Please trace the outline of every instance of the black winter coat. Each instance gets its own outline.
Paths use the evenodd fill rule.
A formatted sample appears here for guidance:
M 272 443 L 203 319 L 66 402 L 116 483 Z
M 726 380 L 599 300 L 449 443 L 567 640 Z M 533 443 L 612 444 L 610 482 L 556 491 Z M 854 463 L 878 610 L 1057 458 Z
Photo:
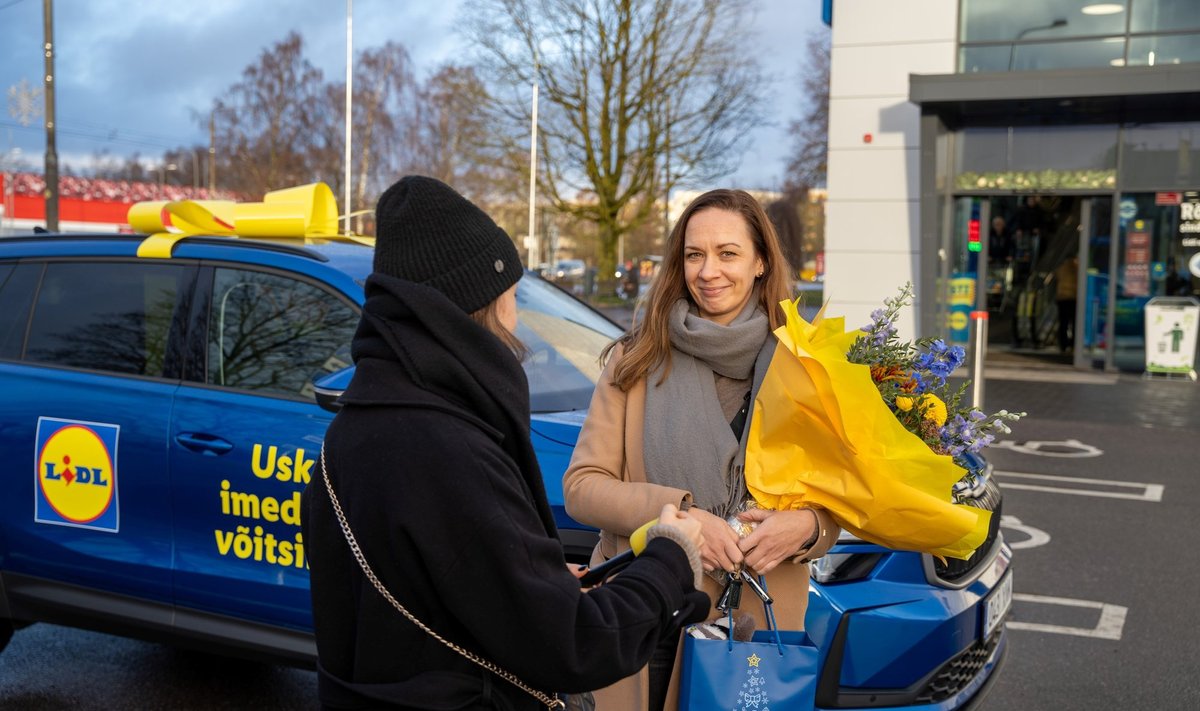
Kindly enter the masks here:
M 701 620 L 710 606 L 707 596 L 693 588 L 693 574 L 683 550 L 673 542 L 656 538 L 622 575 L 585 594 L 566 565 L 530 441 L 528 385 L 522 367 L 504 345 L 435 289 L 375 274 L 367 282 L 367 303 L 352 349 L 358 370 L 326 435 L 325 458 L 331 482 L 368 563 L 397 600 L 436 633 L 512 673 L 531 687 L 548 692 L 572 692 L 600 688 L 643 668 L 663 634 L 677 634 L 679 624 Z M 382 597 L 361 572 L 338 525 L 319 470 L 303 494 L 303 533 L 310 564 L 321 703 L 327 708 L 542 709 L 532 696 L 469 662 L 407 620 Z

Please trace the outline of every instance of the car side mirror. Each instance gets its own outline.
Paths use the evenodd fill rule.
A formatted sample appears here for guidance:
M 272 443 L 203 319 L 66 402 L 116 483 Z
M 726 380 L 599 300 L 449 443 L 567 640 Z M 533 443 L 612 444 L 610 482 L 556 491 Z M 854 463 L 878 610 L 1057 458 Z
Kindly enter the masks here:
M 337 413 L 341 409 L 342 405 L 339 398 L 348 386 L 355 372 L 355 366 L 350 366 L 330 373 L 314 376 L 312 383 L 315 401 L 321 408 L 333 413 Z

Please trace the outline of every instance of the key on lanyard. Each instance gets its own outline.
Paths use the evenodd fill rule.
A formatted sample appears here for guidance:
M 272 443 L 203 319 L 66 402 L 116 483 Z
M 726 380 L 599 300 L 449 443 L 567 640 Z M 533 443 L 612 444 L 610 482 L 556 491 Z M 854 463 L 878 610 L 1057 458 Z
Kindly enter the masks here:
M 719 611 L 726 612 L 731 609 L 737 609 L 740 605 L 742 580 L 739 574 L 726 573 L 726 585 L 717 602 L 716 607 Z
M 740 572 L 741 577 L 749 586 L 756 595 L 766 604 L 772 604 L 773 600 L 769 595 L 766 590 L 753 575 L 752 576 L 744 567 Z

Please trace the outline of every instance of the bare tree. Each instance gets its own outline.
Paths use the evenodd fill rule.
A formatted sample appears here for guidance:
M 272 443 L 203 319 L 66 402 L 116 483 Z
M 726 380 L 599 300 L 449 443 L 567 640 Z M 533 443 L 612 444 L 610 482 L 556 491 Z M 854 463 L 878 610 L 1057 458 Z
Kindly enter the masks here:
M 270 190 L 312 181 L 321 174 L 321 166 L 313 160 L 322 154 L 314 140 L 321 111 L 314 111 L 325 97 L 322 73 L 303 57 L 303 40 L 294 32 L 260 55 L 257 62 L 244 70 L 242 80 L 229 88 L 223 96 L 214 101 L 213 112 L 215 118 L 217 157 L 223 163 L 218 169 L 224 187 L 250 195 L 260 195 Z
M 500 159 L 503 142 L 498 142 L 483 109 L 493 100 L 473 67 L 451 63 L 439 67 L 425 82 L 421 89 L 412 127 L 409 133 L 409 152 L 413 170 L 440 179 L 470 198 L 483 203 L 504 201 L 520 195 L 517 184 L 512 181 L 513 171 L 504 169 L 506 162 Z
M 828 121 L 830 66 L 830 32 L 826 29 L 817 29 L 808 39 L 808 65 L 802 69 L 803 82 L 806 99 L 803 118 L 790 122 L 788 131 L 793 143 L 785 180 L 785 192 L 791 193 L 825 185 L 827 164 Z
M 415 106 L 418 100 L 418 89 L 412 71 L 410 56 L 403 45 L 390 41 L 382 47 L 362 52 L 355 67 L 354 138 L 358 176 L 354 186 L 355 203 L 352 209 L 362 209 L 368 206 L 367 200 L 368 192 L 373 197 L 381 193 L 399 167 L 410 160 L 409 156 L 401 155 L 404 134 L 411 130 Z
M 556 209 L 595 223 L 599 231 L 601 274 L 612 274 L 619 238 L 649 219 L 655 204 L 675 184 L 708 181 L 731 172 L 739 158 L 736 149 L 755 118 L 761 76 L 743 31 L 746 8 L 744 0 L 473 0 L 466 8 L 470 35 L 480 48 L 494 85 L 509 87 L 514 95 L 494 105 L 508 122 L 515 146 L 529 133 L 529 86 L 539 85 L 539 187 Z

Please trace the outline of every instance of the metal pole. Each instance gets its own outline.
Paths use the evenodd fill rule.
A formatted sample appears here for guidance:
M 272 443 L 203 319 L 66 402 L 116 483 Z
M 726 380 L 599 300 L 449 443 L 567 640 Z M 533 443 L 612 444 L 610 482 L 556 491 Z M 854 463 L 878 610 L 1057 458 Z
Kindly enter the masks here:
M 215 158 L 216 154 L 215 141 L 215 111 L 210 113 L 210 145 L 208 151 L 209 155 L 208 162 L 208 186 L 210 194 L 210 198 L 215 197 L 211 194 L 215 191 L 216 171 Z
M 535 219 L 536 173 L 537 154 L 538 84 L 533 83 L 532 100 L 531 137 L 531 144 L 530 153 L 531 159 L 529 194 L 529 215 L 528 268 L 536 269 L 540 260 L 539 247 L 537 241 Z
M 986 353 L 988 322 L 988 312 L 984 310 L 971 311 L 970 317 L 975 325 L 975 333 L 973 373 L 973 395 L 972 399 L 974 408 L 982 411 L 984 407 L 984 364 Z
M 192 153 L 193 181 L 193 190 L 198 192 L 199 186 L 199 177 L 198 152 L 193 148 L 191 152 Z M 192 198 L 196 197 L 194 194 Z
M 345 228 L 346 233 L 351 231 L 349 216 L 352 211 L 351 202 L 352 117 L 353 52 L 352 9 L 352 0 L 347 0 L 346 30 L 347 34 L 346 49 L 346 85 L 345 108 L 344 191 L 344 214 L 347 220 Z
M 59 230 L 59 208 L 58 163 L 56 147 L 53 36 L 53 15 L 52 0 L 43 0 L 44 32 L 44 86 L 46 145 L 44 166 L 45 188 L 44 192 L 46 219 L 46 227 L 51 233 Z

